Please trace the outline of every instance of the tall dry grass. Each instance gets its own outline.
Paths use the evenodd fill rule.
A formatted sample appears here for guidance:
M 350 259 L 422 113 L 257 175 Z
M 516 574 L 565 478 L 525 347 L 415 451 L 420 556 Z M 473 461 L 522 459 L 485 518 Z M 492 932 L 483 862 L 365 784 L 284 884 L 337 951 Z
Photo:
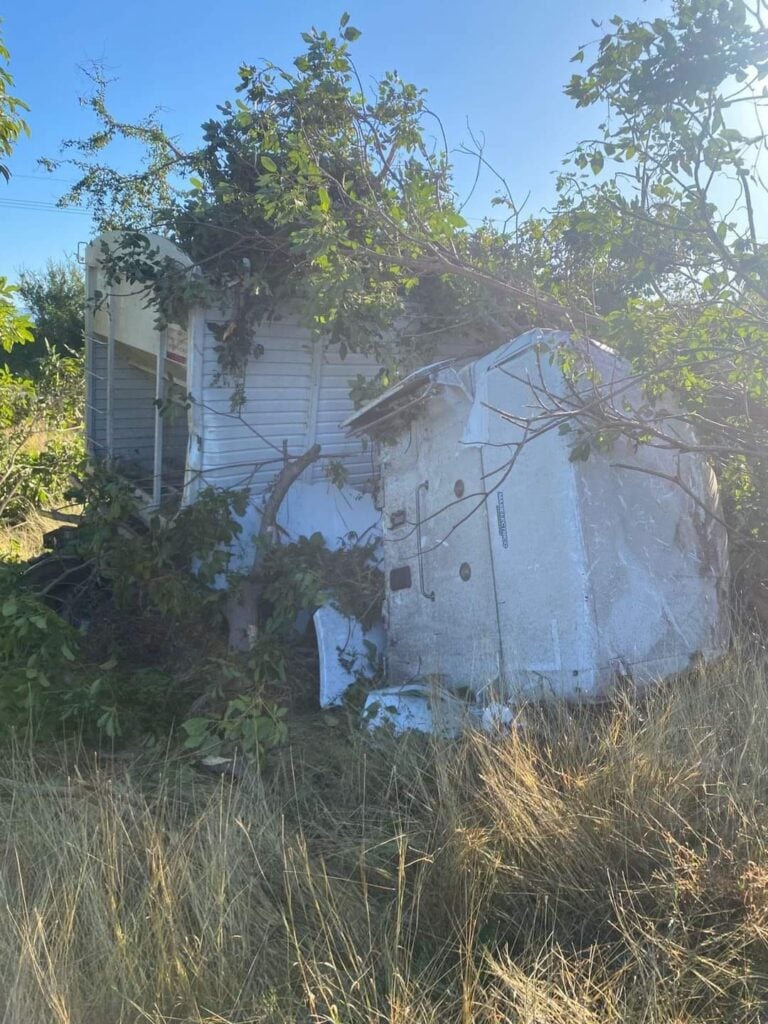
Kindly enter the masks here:
M 17 1024 L 103 1024 L 145 1022 L 344 1022 L 572 1024 L 755 1022 L 768 1019 L 768 679 L 763 661 L 741 656 L 705 674 L 656 691 L 646 703 L 623 699 L 610 709 L 527 711 L 524 726 L 503 739 L 473 736 L 455 745 L 413 740 L 372 745 L 316 724 L 308 742 L 285 753 L 265 777 L 237 784 L 197 779 L 170 757 L 160 768 L 140 763 L 88 767 L 81 754 L 63 753 L 46 765 L 16 750 L 0 766 L 0 1020 Z
M 43 537 L 46 532 L 54 530 L 62 524 L 41 512 L 36 511 L 29 514 L 23 523 L 11 525 L 0 521 L 0 561 L 19 562 L 25 562 L 42 553 L 44 549 Z

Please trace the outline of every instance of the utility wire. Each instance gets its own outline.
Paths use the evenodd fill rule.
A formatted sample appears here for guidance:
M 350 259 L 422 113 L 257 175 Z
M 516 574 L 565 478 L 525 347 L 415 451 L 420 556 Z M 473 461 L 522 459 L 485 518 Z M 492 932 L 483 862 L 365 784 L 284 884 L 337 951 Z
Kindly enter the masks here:
M 65 179 L 57 177 L 53 177 L 46 174 L 38 175 L 11 172 L 11 177 L 14 179 L 22 179 L 43 182 L 54 182 L 64 184 L 74 185 L 77 182 L 73 179 Z
M 0 207 L 11 209 L 52 213 L 63 213 L 84 216 L 90 216 L 89 212 L 85 210 L 69 207 L 61 207 L 54 203 L 23 198 L 19 199 L 0 197 Z

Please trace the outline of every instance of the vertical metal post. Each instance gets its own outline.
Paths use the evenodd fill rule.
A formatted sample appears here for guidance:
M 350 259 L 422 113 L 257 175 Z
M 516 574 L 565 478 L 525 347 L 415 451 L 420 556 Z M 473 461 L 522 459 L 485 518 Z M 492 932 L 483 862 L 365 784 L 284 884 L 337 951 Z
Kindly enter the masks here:
M 309 399 L 307 415 L 307 430 L 305 444 L 307 450 L 313 447 L 317 440 L 319 406 L 322 383 L 322 374 L 324 358 L 324 347 L 322 338 L 309 342 L 312 346 L 311 353 L 312 357 L 309 388 Z M 310 469 L 307 475 L 307 479 L 314 480 L 318 477 L 318 463 L 315 463 Z
M 95 433 L 94 400 L 94 341 L 93 337 L 94 329 L 94 309 L 96 268 L 87 259 L 87 249 L 86 251 L 84 328 L 85 336 L 86 377 L 85 382 L 85 431 L 87 450 L 89 455 L 93 456 L 94 452 L 93 438 Z
M 106 403 L 106 431 L 107 459 L 111 464 L 114 454 L 114 382 L 115 360 L 115 347 L 117 327 L 117 312 L 114 287 L 110 287 L 109 294 L 107 360 Z
M 192 396 L 191 404 L 187 414 L 188 438 L 182 506 L 190 505 L 199 492 L 201 476 L 204 466 L 204 396 L 203 392 L 204 370 L 205 324 L 203 311 L 195 311 L 189 318 L 188 332 L 186 385 L 188 393 Z
M 153 503 L 157 508 L 161 504 L 162 496 L 163 431 L 163 420 L 161 404 L 164 398 L 165 386 L 165 365 L 167 345 L 166 331 L 164 330 L 158 335 L 158 349 L 156 355 L 155 410 L 154 437 L 153 495 Z

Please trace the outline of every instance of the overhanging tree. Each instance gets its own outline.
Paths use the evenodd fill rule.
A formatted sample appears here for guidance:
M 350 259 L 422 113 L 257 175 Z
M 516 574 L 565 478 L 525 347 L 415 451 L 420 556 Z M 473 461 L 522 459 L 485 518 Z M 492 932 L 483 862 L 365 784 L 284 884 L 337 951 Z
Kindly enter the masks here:
M 651 401 L 670 388 L 679 395 L 703 448 L 714 458 L 726 486 L 729 518 L 737 539 L 767 540 L 765 503 L 768 498 L 768 202 L 764 115 L 767 111 L 768 37 L 763 4 L 751 7 L 742 0 L 688 0 L 674 4 L 671 17 L 644 21 L 613 18 L 585 72 L 574 74 L 565 90 L 582 107 L 601 103 L 606 114 L 597 136 L 578 147 L 560 184 L 561 202 L 552 219 L 537 232 L 539 274 L 556 290 L 590 301 L 602 319 L 597 333 L 632 359 L 635 369 L 645 376 Z M 623 408 L 607 394 L 603 420 L 586 424 L 586 433 L 598 439 L 606 424 L 660 444 L 683 447 L 660 402 L 652 413 Z M 574 60 L 584 62 L 586 49 L 579 49 Z M 766 575 L 762 557 L 756 575 Z
M 749 132 L 733 115 L 764 102 L 766 31 L 761 0 L 752 10 L 741 0 L 674 0 L 669 16 L 648 20 L 615 18 L 594 45 L 592 62 L 565 87 L 579 108 L 599 104 L 606 114 L 598 135 L 577 148 L 560 180 L 560 202 L 551 216 L 518 224 L 514 231 L 468 228 L 452 183 L 447 145 L 421 91 L 390 73 L 366 95 L 348 50 L 357 33 L 344 17 L 337 37 L 312 30 L 293 68 L 243 66 L 239 73 L 238 97 L 203 126 L 203 145 L 184 152 L 153 117 L 138 126 L 123 125 L 108 112 L 102 81 L 92 102 L 100 127 L 89 139 L 67 145 L 83 176 L 67 198 L 90 201 L 102 226 L 129 229 L 109 265 L 116 275 L 151 283 L 162 315 L 174 317 L 195 297 L 224 298 L 233 316 L 219 336 L 221 365 L 236 374 L 250 352 L 253 323 L 286 304 L 342 347 L 379 351 L 383 358 L 393 335 L 404 350 L 426 354 L 420 342 L 463 327 L 483 333 L 490 345 L 532 324 L 567 327 L 604 337 L 626 354 L 647 380 L 650 412 L 618 408 L 609 394 L 604 408 L 612 429 L 623 429 L 641 441 L 665 430 L 662 408 L 652 402 L 669 386 L 684 396 L 690 419 L 731 485 L 731 515 L 747 533 L 763 530 L 768 428 L 765 235 L 759 221 L 767 205 L 761 168 L 766 138 L 758 120 Z M 179 242 L 205 276 L 199 278 L 154 258 L 140 232 L 152 227 Z M 147 165 L 137 174 L 119 174 L 102 161 L 103 151 L 117 135 L 146 143 Z M 610 435 L 594 417 L 580 420 L 580 454 Z M 514 200 L 502 193 L 495 202 L 517 216 Z M 574 60 L 587 64 L 587 47 Z
M 540 304 L 550 318 L 565 316 L 558 303 L 528 280 L 517 280 L 504 272 L 515 256 L 510 240 L 486 226 L 470 233 L 460 211 L 440 123 L 427 106 L 424 92 L 389 72 L 366 94 L 350 55 L 350 45 L 359 34 L 343 16 L 338 37 L 314 30 L 304 35 L 306 49 L 288 70 L 271 65 L 240 67 L 236 101 L 222 103 L 217 116 L 203 124 L 203 145 L 184 152 L 152 116 L 140 125 L 127 126 L 112 116 L 106 104 L 106 83 L 99 79 L 91 103 L 100 125 L 90 138 L 65 144 L 83 175 L 64 201 L 90 202 L 100 227 L 129 229 L 122 246 L 107 266 L 131 280 L 152 280 L 162 314 L 178 317 L 180 305 L 200 297 L 224 296 L 234 315 L 219 339 L 223 369 L 236 372 L 250 351 L 253 323 L 287 305 L 343 349 L 374 351 L 388 358 L 395 323 L 400 352 L 416 349 L 425 356 L 440 334 L 464 328 L 502 338 L 531 323 L 531 309 Z M 138 232 L 150 228 L 173 237 L 203 272 L 205 285 L 167 263 L 157 264 Z M 117 135 L 146 144 L 146 167 L 138 173 L 119 174 L 101 159 L 104 151 Z

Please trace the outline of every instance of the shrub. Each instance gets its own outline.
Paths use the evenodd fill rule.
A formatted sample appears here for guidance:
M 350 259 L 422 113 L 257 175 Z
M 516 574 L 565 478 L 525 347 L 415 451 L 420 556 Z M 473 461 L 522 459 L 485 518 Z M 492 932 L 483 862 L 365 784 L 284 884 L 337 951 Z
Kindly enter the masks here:
M 190 699 L 182 678 L 158 668 L 138 667 L 129 660 L 122 664 L 21 584 L 19 570 L 7 567 L 0 572 L 0 738 L 23 735 L 44 742 L 75 733 L 90 743 L 134 739 L 147 734 L 167 735 L 180 711 Z
M 85 454 L 80 430 L 82 399 L 83 364 L 81 359 L 64 356 L 49 348 L 35 378 L 14 375 L 5 367 L 0 369 L 0 520 L 12 524 L 22 523 L 33 511 L 52 505 L 63 498 L 69 476 L 79 468 Z

